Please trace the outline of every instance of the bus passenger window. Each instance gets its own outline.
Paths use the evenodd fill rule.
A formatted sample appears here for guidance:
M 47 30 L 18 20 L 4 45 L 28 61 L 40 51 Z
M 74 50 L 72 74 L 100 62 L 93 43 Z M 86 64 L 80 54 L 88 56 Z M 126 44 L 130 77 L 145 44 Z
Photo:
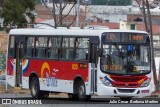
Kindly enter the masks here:
M 48 58 L 51 59 L 58 59 L 59 51 L 60 53 L 60 48 L 61 38 L 56 37 L 52 37 L 49 39 L 49 43 L 48 48 L 49 46 L 48 54 Z
M 78 40 L 76 42 L 76 53 L 75 60 L 88 60 L 88 54 L 89 42 L 89 38 L 78 38 Z
M 28 57 L 32 57 L 32 55 L 33 49 L 28 47 L 27 49 L 26 56 Z
M 63 59 L 72 60 L 73 58 L 74 42 L 75 38 L 63 38 L 62 45 L 61 54 L 60 58 Z
M 28 37 L 27 42 L 26 54 L 25 57 L 29 57 L 29 58 L 33 57 L 34 50 L 34 46 L 35 38 L 33 37 Z
M 54 59 L 58 59 L 58 57 L 59 49 L 53 48 L 52 48 L 49 54 L 49 58 Z
M 35 50 L 35 54 L 36 52 L 35 57 L 40 58 L 45 58 L 45 48 L 39 48 Z
M 15 41 L 15 37 L 13 36 L 10 37 L 10 42 L 8 55 L 11 57 L 15 56 L 14 55 L 14 51 Z
M 35 55 L 36 58 L 45 58 L 46 57 L 47 43 L 47 37 L 36 37 L 36 42 Z

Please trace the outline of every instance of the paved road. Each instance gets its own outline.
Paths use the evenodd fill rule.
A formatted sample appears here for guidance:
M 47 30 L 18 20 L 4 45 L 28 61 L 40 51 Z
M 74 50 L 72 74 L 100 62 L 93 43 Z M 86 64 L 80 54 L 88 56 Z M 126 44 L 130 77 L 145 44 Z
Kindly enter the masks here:
M 160 107 L 160 104 L 119 104 L 121 103 L 117 104 L 108 104 L 109 101 L 113 99 L 98 99 L 94 98 L 90 101 L 88 102 L 72 101 L 70 99 L 66 98 L 55 97 L 53 98 L 52 96 L 49 98 L 41 101 L 46 103 L 48 102 L 53 104 L 49 104 L 35 105 L 5 105 L 5 107 L 31 107 L 29 106 L 36 107 L 140 107 L 138 106 L 145 107 L 152 107 L 152 106 L 156 107 Z M 32 99 L 31 99 L 31 95 L 29 94 L 20 94 L 16 93 L 18 94 L 12 93 L 0 93 L 0 98 L 17 98 L 23 100 L 27 99 L 28 100 L 34 100 Z M 0 107 L 4 107 L 4 105 L 0 105 Z
M 148 104 L 150 105 L 146 104 L 141 105 L 143 104 L 140 105 L 134 104 L 127 105 L 129 104 L 120 104 L 122 105 L 116 104 L 106 104 L 108 105 L 104 104 L 100 104 L 102 105 L 96 104 L 55 104 L 51 105 L 47 104 L 49 105 L 4 105 L 0 106 L 1 107 L 159 107 L 160 105 L 154 105 Z

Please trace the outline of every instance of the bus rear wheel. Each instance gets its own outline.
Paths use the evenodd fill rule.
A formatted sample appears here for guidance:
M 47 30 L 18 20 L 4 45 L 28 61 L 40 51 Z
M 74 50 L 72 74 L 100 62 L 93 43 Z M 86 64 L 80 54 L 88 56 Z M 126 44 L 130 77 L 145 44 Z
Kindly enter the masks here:
M 78 99 L 81 101 L 89 101 L 91 99 L 91 95 L 86 95 L 85 85 L 83 81 L 80 81 L 78 85 L 78 91 L 77 89 L 78 93 Z
M 49 94 L 49 92 L 45 91 L 41 91 L 40 89 L 39 82 L 38 78 L 34 77 L 31 79 L 30 87 L 32 98 L 38 99 L 39 98 L 48 98 Z
M 78 95 L 76 94 L 68 93 L 68 96 L 70 99 L 76 101 L 74 100 L 78 100 Z

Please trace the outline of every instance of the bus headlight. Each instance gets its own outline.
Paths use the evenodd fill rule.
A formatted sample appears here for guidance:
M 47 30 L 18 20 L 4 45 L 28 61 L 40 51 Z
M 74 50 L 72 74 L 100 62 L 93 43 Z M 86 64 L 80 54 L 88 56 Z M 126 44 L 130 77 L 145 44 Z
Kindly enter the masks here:
M 141 84 L 141 87 L 147 87 L 149 84 L 151 80 L 151 78 L 149 78 Z
M 103 85 L 112 87 L 113 86 L 110 82 L 110 80 L 109 82 L 106 78 L 100 77 L 100 79 L 103 84 Z

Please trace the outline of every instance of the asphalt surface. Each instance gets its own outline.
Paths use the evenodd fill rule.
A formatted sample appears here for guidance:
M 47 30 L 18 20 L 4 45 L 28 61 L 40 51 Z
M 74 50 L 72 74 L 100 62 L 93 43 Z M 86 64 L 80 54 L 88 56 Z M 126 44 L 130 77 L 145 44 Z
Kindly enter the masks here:
M 2 99 L 12 99 L 13 102 L 13 99 L 18 100 L 26 100 L 27 102 L 26 104 L 13 104 L 10 105 L 6 104 L 0 105 L 0 107 L 141 107 L 152 107 L 152 106 L 156 107 L 160 107 L 160 98 L 156 97 L 154 97 L 153 96 L 153 100 L 157 101 L 157 100 L 159 101 L 158 104 L 154 103 L 150 104 L 149 103 L 145 104 L 143 103 L 139 103 L 131 104 L 122 102 L 122 103 L 115 102 L 113 103 L 108 103 L 111 101 L 109 100 L 114 101 L 114 99 L 105 97 L 105 96 L 102 98 L 97 97 L 92 97 L 92 100 L 87 102 L 81 101 L 74 101 L 68 98 L 66 94 L 62 94 L 58 95 L 51 94 L 49 98 L 47 99 L 38 99 L 39 102 L 40 100 L 42 104 L 27 104 L 29 102 L 27 101 L 32 101 L 36 99 L 32 99 L 29 91 L 17 90 L 12 91 L 14 92 L 8 92 L 0 91 L 0 101 L 2 104 Z M 149 99 L 151 102 L 152 98 Z M 116 100 L 117 101 L 120 99 Z M 135 98 L 134 100 L 136 100 Z
M 60 98 L 58 95 L 52 96 L 51 94 L 50 98 L 46 99 L 37 99 L 43 104 L 14 104 L 10 105 L 4 104 L 6 105 L 0 105 L 0 107 L 32 107 L 30 106 L 35 107 L 141 107 L 139 106 L 144 107 L 149 107 L 153 106 L 156 107 L 160 107 L 160 98 L 149 98 L 150 101 L 153 100 L 157 101 L 158 99 L 159 103 L 159 104 L 154 103 L 150 104 L 149 103 L 145 104 L 140 103 L 132 104 L 130 104 L 126 103 L 128 104 L 123 103 L 127 101 L 125 101 L 121 103 L 117 103 L 109 104 L 110 100 L 112 101 L 115 99 L 109 98 L 111 99 L 105 98 L 107 99 L 103 98 L 93 97 L 91 101 L 86 102 L 82 101 L 74 101 L 70 99 L 65 97 L 66 98 L 64 98 L 60 96 Z M 20 93 L 0 93 L 0 100 L 5 99 L 3 98 L 8 99 L 12 99 L 13 102 L 13 98 L 15 100 L 26 100 L 26 101 L 30 100 L 34 100 L 36 99 L 32 99 L 30 94 L 28 93 L 18 94 Z M 116 101 L 118 101 L 117 98 Z M 135 98 L 134 101 L 136 100 Z M 138 100 L 139 102 L 139 99 Z

